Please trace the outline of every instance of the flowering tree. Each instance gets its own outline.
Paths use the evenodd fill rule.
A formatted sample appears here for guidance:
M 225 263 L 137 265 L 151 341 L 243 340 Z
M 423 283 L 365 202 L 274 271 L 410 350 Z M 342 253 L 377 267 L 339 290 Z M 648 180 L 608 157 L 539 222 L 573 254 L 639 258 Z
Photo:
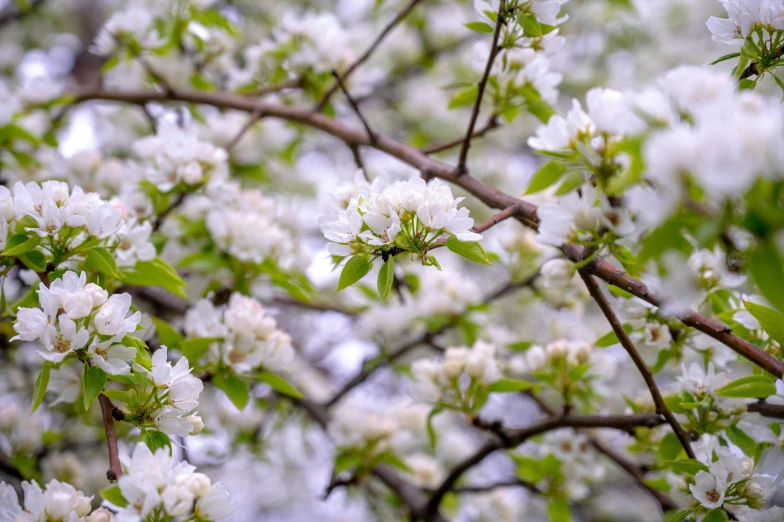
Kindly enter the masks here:
M 0 10 L 0 176 L 0 373 L 0 522 L 294 520 L 545 521 L 784 521 L 780 484 L 784 478 L 784 111 L 778 97 L 784 89 L 784 2 L 780 0 L 489 0 L 294 1 L 146 0 L 16 0 Z

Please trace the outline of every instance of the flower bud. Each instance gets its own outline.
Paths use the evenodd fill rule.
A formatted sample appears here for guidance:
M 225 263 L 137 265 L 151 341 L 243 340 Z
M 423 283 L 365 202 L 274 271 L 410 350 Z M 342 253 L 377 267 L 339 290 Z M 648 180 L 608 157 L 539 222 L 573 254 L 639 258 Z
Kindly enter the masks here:
M 91 296 L 87 291 L 81 290 L 65 297 L 62 305 L 63 309 L 70 319 L 77 320 L 86 317 L 92 312 L 93 306 L 93 301 Z
M 748 498 L 750 507 L 755 509 L 759 509 L 765 506 L 765 490 L 757 483 L 749 480 L 744 487 L 744 495 Z
M 84 291 L 88 293 L 92 300 L 92 305 L 93 309 L 97 308 L 103 304 L 108 298 L 108 292 L 99 286 L 93 283 L 89 283 L 84 287 Z
M 195 185 L 202 182 L 203 174 L 203 170 L 200 164 L 196 161 L 192 161 L 180 168 L 180 174 L 184 183 L 187 185 Z
M 569 351 L 568 343 L 564 340 L 559 340 L 554 342 L 547 345 L 546 349 L 547 355 L 550 360 L 560 359 L 565 357 L 568 355 Z
M 189 434 L 192 436 L 197 435 L 202 432 L 204 428 L 204 424 L 202 418 L 198 415 L 191 415 L 186 417 L 186 420 L 192 424 L 192 429 Z
M 445 361 L 443 367 L 443 374 L 449 379 L 457 378 L 463 371 L 466 364 L 468 353 L 466 349 L 462 348 L 450 347 L 445 351 Z
M 105 508 L 99 508 L 91 513 L 86 519 L 87 522 L 112 522 L 113 518 L 113 513 Z
M 749 476 L 752 474 L 754 467 L 754 460 L 748 457 L 742 458 L 742 471 L 745 476 Z

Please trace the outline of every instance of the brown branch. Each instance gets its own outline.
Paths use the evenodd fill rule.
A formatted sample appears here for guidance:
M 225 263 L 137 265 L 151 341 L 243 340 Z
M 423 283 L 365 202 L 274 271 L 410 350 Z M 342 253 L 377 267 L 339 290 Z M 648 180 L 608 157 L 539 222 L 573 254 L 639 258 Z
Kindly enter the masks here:
M 492 491 L 499 488 L 516 487 L 522 487 L 536 494 L 543 494 L 543 492 L 533 484 L 527 481 L 520 479 L 513 479 L 509 480 L 486 485 L 468 486 L 452 488 L 453 493 L 461 494 L 466 493 L 468 494 Z
M 505 220 L 516 216 L 519 212 L 519 207 L 516 205 L 512 205 L 497 213 L 487 220 L 480 224 L 476 225 L 469 230 L 473 232 L 480 233 L 485 231 Z M 446 245 L 447 239 L 440 239 L 432 243 L 427 250 L 431 250 L 442 247 Z
M 350 127 L 322 114 L 283 105 L 268 103 L 246 97 L 229 94 L 198 91 L 179 91 L 172 97 L 163 92 L 149 91 L 132 91 L 114 92 L 90 90 L 75 94 L 75 102 L 102 100 L 138 104 L 153 101 L 177 101 L 209 105 L 251 112 L 259 107 L 269 116 L 305 125 L 324 132 L 349 144 L 371 146 L 396 158 L 419 170 L 425 177 L 437 177 L 461 187 L 491 208 L 502 209 L 518 204 L 519 213 L 515 218 L 536 231 L 538 222 L 536 205 L 507 194 L 467 174 L 456 176 L 454 167 L 429 157 L 417 148 L 404 144 L 381 134 L 376 134 L 376 144 L 370 144 L 365 130 Z M 693 311 L 678 317 L 684 324 L 702 332 L 732 349 L 761 368 L 778 377 L 784 376 L 784 362 L 757 348 L 747 341 L 733 334 L 727 326 Z M 650 292 L 645 284 L 596 256 L 583 270 L 655 306 L 660 306 L 662 300 Z M 585 247 L 574 244 L 564 244 L 562 249 L 571 261 L 578 263 L 585 261 Z
M 479 115 L 484 93 L 495 59 L 501 48 L 498 43 L 502 29 L 505 23 L 504 14 L 506 4 L 505 0 L 501 0 L 490 52 L 483 75 L 478 85 L 477 98 L 474 104 L 468 127 L 460 152 L 458 164 L 455 171 L 457 177 L 467 173 L 466 164 L 469 150 L 474 134 L 474 129 Z
M 399 23 L 403 21 L 406 17 L 422 0 L 411 0 L 407 7 L 400 12 L 382 31 L 368 49 L 343 73 L 342 77 L 336 76 L 338 81 L 325 93 L 314 109 L 316 112 L 320 112 L 327 103 L 332 95 L 338 90 L 340 81 L 346 81 L 351 74 L 371 56 L 386 37 Z
M 336 70 L 332 70 L 332 75 L 336 80 L 337 84 L 346 97 L 351 107 L 359 118 L 367 133 L 371 145 L 375 145 L 376 141 L 376 137 L 362 113 L 358 105 L 349 92 Z M 356 143 L 353 148 L 357 148 Z
M 168 215 L 179 207 L 183 203 L 186 196 L 185 192 L 180 192 L 177 196 L 174 201 L 157 216 L 154 222 L 153 227 L 153 231 L 158 231 L 162 225 L 164 221 Z
M 758 413 L 763 416 L 775 418 L 784 419 L 784 405 L 776 405 L 768 403 L 763 400 L 759 400 L 758 402 L 749 404 L 748 407 L 748 411 Z
M 563 428 L 605 428 L 616 429 L 628 432 L 637 427 L 646 427 L 650 428 L 661 424 L 665 421 L 657 414 L 638 414 L 626 416 L 573 416 L 569 415 L 547 419 L 527 428 L 512 430 L 504 430 L 505 438 L 496 437 L 482 445 L 475 453 L 454 467 L 443 482 L 432 495 L 427 507 L 433 512 L 437 510 L 443 498 L 454 486 L 463 474 L 481 462 L 488 456 L 498 450 L 517 447 L 530 438 L 547 432 Z
M 121 464 L 119 460 L 119 455 L 116 435 L 114 425 L 114 419 L 119 416 L 115 411 L 116 409 L 110 399 L 102 393 L 98 398 L 100 403 L 106 435 L 110 466 L 107 472 L 107 479 L 111 482 L 116 482 L 123 473 Z
M 592 276 L 580 271 L 580 276 L 583 280 L 591 296 L 598 305 L 613 329 L 621 344 L 630 356 L 649 389 L 658 413 L 664 416 L 678 438 L 687 455 L 691 460 L 696 458 L 691 446 L 689 436 L 677 420 L 667 405 L 656 383 L 652 372 L 624 329 L 608 300 Z
M 440 144 L 431 145 L 421 149 L 424 154 L 435 154 L 452 148 L 462 144 L 465 140 L 465 137 L 462 137 Z M 471 136 L 472 140 L 483 136 L 492 130 L 501 127 L 496 116 L 492 116 L 484 127 L 474 132 Z
M 247 121 L 240 129 L 224 146 L 224 148 L 227 152 L 232 150 L 242 138 L 259 120 L 263 118 L 263 114 L 261 111 L 255 110 L 249 117 Z

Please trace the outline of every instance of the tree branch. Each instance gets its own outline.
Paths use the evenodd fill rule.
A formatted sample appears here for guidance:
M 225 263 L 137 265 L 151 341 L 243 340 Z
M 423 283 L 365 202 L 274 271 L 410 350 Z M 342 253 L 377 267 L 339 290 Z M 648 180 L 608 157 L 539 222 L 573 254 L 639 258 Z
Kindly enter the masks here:
M 653 374 L 626 332 L 617 316 L 613 310 L 611 305 L 592 276 L 581 271 L 579 273 L 592 297 L 602 311 L 622 345 L 633 361 L 649 389 L 656 407 L 656 411 L 664 416 L 678 438 L 686 453 L 691 460 L 696 458 L 690 443 L 689 436 L 677 420 L 667 405 L 655 381 Z
M 431 496 L 428 507 L 433 512 L 437 511 L 442 499 L 454 486 L 463 474 L 481 462 L 488 456 L 498 450 L 517 447 L 531 437 L 562 428 L 606 428 L 630 431 L 637 427 L 653 427 L 665 422 L 658 414 L 638 414 L 626 416 L 573 416 L 569 415 L 550 418 L 527 428 L 512 430 L 504 430 L 505 436 L 495 438 L 485 443 L 472 455 L 454 467 L 447 477 Z
M 462 144 L 465 140 L 465 137 L 461 137 L 441 144 L 432 145 L 422 148 L 422 152 L 429 155 L 445 151 Z M 482 137 L 490 131 L 500 127 L 500 125 L 496 116 L 492 116 L 484 127 L 478 130 L 471 135 L 471 139 Z
M 110 399 L 101 393 L 98 398 L 100 403 L 107 441 L 108 453 L 110 464 L 107 474 L 107 479 L 111 482 L 116 482 L 123 473 L 121 464 L 119 460 L 119 455 L 117 441 L 114 426 L 114 419 L 116 415 L 115 408 Z
M 474 134 L 474 130 L 479 114 L 485 89 L 496 57 L 501 48 L 498 43 L 503 26 L 505 25 L 504 14 L 506 4 L 506 0 L 501 0 L 500 4 L 490 52 L 483 75 L 478 85 L 477 99 L 474 104 L 467 131 L 460 152 L 459 161 L 455 171 L 457 177 L 467 173 L 466 165 L 468 153 Z
M 758 402 L 749 404 L 748 407 L 748 411 L 758 413 L 763 416 L 775 418 L 784 419 L 784 405 L 777 405 L 771 404 L 763 400 L 759 400 Z
M 339 87 L 346 97 L 351 107 L 357 115 L 366 131 L 371 145 L 375 145 L 376 138 L 367 121 L 364 117 L 359 107 L 356 102 L 352 97 L 337 72 L 333 69 L 332 74 L 334 76 Z M 354 145 L 355 149 L 358 146 Z
M 404 9 L 384 28 L 371 45 L 342 75 L 342 81 L 346 81 L 351 74 L 371 56 L 386 37 L 398 24 L 402 22 L 421 0 L 412 0 L 405 9 Z M 336 76 L 338 81 L 325 93 L 314 109 L 316 112 L 320 112 L 329 100 L 330 97 L 337 91 L 341 77 Z
M 260 107 L 268 116 L 303 124 L 331 135 L 349 144 L 371 146 L 396 158 L 421 171 L 425 177 L 437 177 L 461 187 L 492 208 L 503 209 L 517 204 L 520 212 L 514 217 L 536 231 L 538 222 L 536 205 L 512 196 L 484 183 L 469 174 L 456 176 L 454 167 L 429 157 L 420 150 L 378 133 L 376 144 L 370 144 L 365 130 L 352 128 L 322 114 L 283 105 L 268 103 L 246 97 L 231 94 L 196 91 L 176 91 L 174 98 L 163 92 L 149 91 L 134 91 L 112 92 L 99 90 L 82 92 L 75 95 L 75 102 L 94 100 L 115 101 L 138 104 L 153 101 L 178 101 L 210 105 L 220 108 L 243 110 L 251 112 Z M 695 328 L 729 347 L 758 366 L 778 377 L 784 376 L 784 362 L 757 348 L 747 341 L 733 334 L 728 327 L 691 310 L 679 318 L 685 325 Z M 650 293 L 645 284 L 628 275 L 622 270 L 597 257 L 583 270 L 656 306 L 660 306 L 660 299 Z M 564 244 L 562 249 L 571 261 L 578 263 L 585 261 L 585 247 L 575 244 Z

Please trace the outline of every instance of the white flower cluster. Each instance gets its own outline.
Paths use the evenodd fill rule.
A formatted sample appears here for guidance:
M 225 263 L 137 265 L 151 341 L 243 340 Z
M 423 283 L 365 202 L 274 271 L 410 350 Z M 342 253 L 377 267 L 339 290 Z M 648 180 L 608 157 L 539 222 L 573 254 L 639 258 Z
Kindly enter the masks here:
M 26 341 L 41 341 L 45 349 L 38 352 L 47 360 L 56 363 L 63 361 L 69 355 L 86 347 L 92 363 L 112 375 L 128 374 L 131 370 L 128 361 L 134 358 L 136 349 L 122 344 L 124 336 L 135 331 L 141 318 L 141 312 L 136 312 L 129 316 L 132 297 L 126 293 L 109 296 L 107 291 L 93 283 L 86 283 L 86 272 L 78 275 L 70 270 L 48 287 L 41 285 L 37 292 L 41 308 L 20 308 L 17 313 L 17 320 L 13 327 L 17 334 L 14 338 Z
M 359 34 L 345 29 L 339 19 L 332 12 L 323 12 L 317 13 L 312 11 L 300 12 L 293 10 L 286 10 L 281 17 L 272 39 L 262 40 L 259 44 L 246 48 L 244 55 L 247 69 L 237 74 L 248 80 L 266 81 L 269 72 L 279 65 L 292 74 L 300 75 L 310 70 L 318 74 L 334 70 L 341 71 L 355 60 Z M 285 50 L 282 63 L 278 63 L 281 59 L 281 50 Z
M 371 446 L 375 455 L 386 452 L 401 453 L 409 451 L 427 438 L 426 421 L 430 409 L 422 405 L 396 405 L 374 409 L 369 409 L 343 401 L 335 410 L 328 427 L 328 431 L 336 446 L 343 449 L 363 449 Z
M 134 264 L 136 259 L 147 260 L 155 258 L 155 250 L 149 242 L 149 233 L 145 227 L 132 220 L 125 220 L 121 212 L 112 204 L 102 199 L 95 193 L 86 193 L 78 186 L 71 190 L 66 182 L 46 181 L 41 184 L 30 182 L 26 184 L 16 183 L 12 191 L 0 186 L 0 247 L 5 247 L 9 236 L 14 232 L 32 232 L 43 238 L 52 237 L 52 244 L 42 244 L 55 254 L 55 250 L 73 250 L 89 238 L 101 238 L 110 247 L 120 244 L 119 248 L 125 252 L 123 258 L 126 263 Z M 129 236 L 133 236 L 133 248 L 127 243 Z
M 559 35 L 559 26 L 568 19 L 568 15 L 558 16 L 561 8 L 568 0 L 535 0 L 519 3 L 511 20 L 507 20 L 502 33 L 505 42 L 514 41 L 513 45 L 505 44 L 500 56 L 494 63 L 493 73 L 504 83 L 508 83 L 514 92 L 529 85 L 535 88 L 541 97 L 549 103 L 556 103 L 558 96 L 558 87 L 562 80 L 562 74 L 550 70 L 550 61 L 546 56 L 562 48 L 565 39 Z M 525 36 L 523 27 L 518 21 L 520 16 L 534 16 L 538 23 L 553 28 L 541 36 Z M 499 1 L 474 0 L 474 8 L 481 17 L 495 23 L 487 14 L 491 13 L 495 16 L 501 7 Z M 489 44 L 483 40 L 475 45 L 478 59 L 476 63 L 477 68 L 484 69 L 490 50 Z
M 211 362 L 220 362 L 230 367 L 233 372 L 240 374 L 249 372 L 262 366 L 267 369 L 275 371 L 283 369 L 295 358 L 290 336 L 278 328 L 275 320 L 257 300 L 233 292 L 225 308 L 216 308 L 210 300 L 202 299 L 185 314 L 184 331 L 189 338 L 214 338 L 219 340 L 212 344 L 208 356 Z
M 751 35 L 755 29 L 762 27 L 771 32 L 778 31 L 784 31 L 784 5 L 775 0 L 723 0 L 721 3 L 727 12 L 729 18 L 710 17 L 707 22 L 707 26 L 711 32 L 714 41 L 730 45 L 738 44 Z
M 471 349 L 464 347 L 450 347 L 445 350 L 443 359 L 420 359 L 414 362 L 411 367 L 413 381 L 410 387 L 411 395 L 416 399 L 428 403 L 445 402 L 459 404 L 463 398 L 455 396 L 456 385 L 463 374 L 479 385 L 485 387 L 498 380 L 501 376 L 500 366 L 495 353 L 495 346 L 478 340 Z
M 165 433 L 184 437 L 198 434 L 204 427 L 203 422 L 196 412 L 199 405 L 199 396 L 204 387 L 203 382 L 192 375 L 187 358 L 183 357 L 173 366 L 168 360 L 168 352 L 167 347 L 163 346 L 152 355 L 152 368 L 150 372 L 137 365 L 134 366 L 135 371 L 145 373 L 149 376 L 155 389 L 153 405 L 135 415 L 142 418 L 152 417 L 157 428 Z
M 182 129 L 175 125 L 161 125 L 155 135 L 145 137 L 135 142 L 133 148 L 135 152 L 144 162 L 144 177 L 162 192 L 168 192 L 180 183 L 190 187 L 200 186 L 212 179 L 221 180 L 226 178 L 228 174 L 227 154 L 225 150 L 210 143 L 199 140 L 195 132 L 188 129 Z
M 14 522 L 39 522 L 44 521 L 61 522 L 105 522 L 111 519 L 111 514 L 105 509 L 100 508 L 92 512 L 91 502 L 93 497 L 89 497 L 69 484 L 52 479 L 43 490 L 36 481 L 22 483 L 24 498 L 23 504 L 20 506 L 15 489 L 10 485 L 0 481 L 0 517 L 3 521 Z
M 227 252 L 242 262 L 261 263 L 267 259 L 272 259 L 285 268 L 294 268 L 303 265 L 303 256 L 291 229 L 281 226 L 280 212 L 274 198 L 257 189 L 243 189 L 235 182 L 217 183 L 208 189 L 209 194 L 219 191 L 223 192 L 221 204 L 216 205 L 214 200 L 203 201 L 209 205 L 206 215 L 206 223 L 208 231 L 219 248 Z
M 346 256 L 359 252 L 369 252 L 396 246 L 406 251 L 423 254 L 429 245 L 444 233 L 451 234 L 461 241 L 478 241 L 483 237 L 469 230 L 474 226 L 466 207 L 458 208 L 458 204 L 465 198 L 454 198 L 448 185 L 435 178 L 428 183 L 418 177 L 413 177 L 407 181 L 399 181 L 367 196 L 363 195 L 350 200 L 346 209 L 338 212 L 337 219 L 325 216 L 321 221 L 322 229 L 327 240 L 331 242 L 327 246 L 330 253 L 337 256 Z
M 682 363 L 682 375 L 677 378 L 680 388 L 690 394 L 697 401 L 713 401 L 718 412 L 724 415 L 730 415 L 744 412 L 746 407 L 744 400 L 728 398 L 719 395 L 715 392 L 729 381 L 727 375 L 722 372 L 716 373 L 713 362 L 708 363 L 707 372 L 703 365 L 695 362 L 688 366 Z M 708 413 L 708 420 L 714 420 L 717 416 L 717 411 Z
M 565 361 L 568 368 L 572 368 L 590 362 L 593 354 L 593 348 L 589 343 L 581 342 L 571 342 L 563 339 L 559 339 L 542 347 L 538 345 L 531 346 L 523 354 L 512 357 L 509 362 L 510 370 L 517 374 L 525 374 L 540 371 L 552 367 L 559 361 Z
M 709 471 L 699 471 L 695 477 L 695 484 L 690 485 L 689 489 L 702 506 L 711 509 L 719 508 L 725 504 L 746 504 L 758 510 L 765 505 L 765 493 L 762 487 L 755 482 L 748 480 L 751 476 L 754 468 L 754 460 L 748 457 L 740 458 L 734 455 L 728 448 L 721 447 L 716 450 L 718 459 L 709 465 Z
M 210 478 L 201 473 L 195 472 L 195 467 L 182 460 L 172 467 L 172 459 L 167 449 L 157 449 L 154 454 L 145 444 L 140 443 L 136 447 L 130 459 L 125 456 L 121 456 L 125 471 L 118 481 L 119 488 L 128 505 L 124 507 L 116 506 L 119 521 L 144 520 L 149 516 L 209 521 L 220 520 L 234 513 L 235 505 L 230 499 L 226 488 L 219 482 L 212 484 Z
M 131 7 L 125 10 L 116 12 L 110 16 L 99 31 L 91 51 L 102 56 L 109 56 L 124 48 L 130 47 L 135 48 L 139 51 L 147 51 L 155 48 L 165 43 L 165 39 L 159 34 L 155 24 L 155 19 L 151 11 L 142 7 Z

